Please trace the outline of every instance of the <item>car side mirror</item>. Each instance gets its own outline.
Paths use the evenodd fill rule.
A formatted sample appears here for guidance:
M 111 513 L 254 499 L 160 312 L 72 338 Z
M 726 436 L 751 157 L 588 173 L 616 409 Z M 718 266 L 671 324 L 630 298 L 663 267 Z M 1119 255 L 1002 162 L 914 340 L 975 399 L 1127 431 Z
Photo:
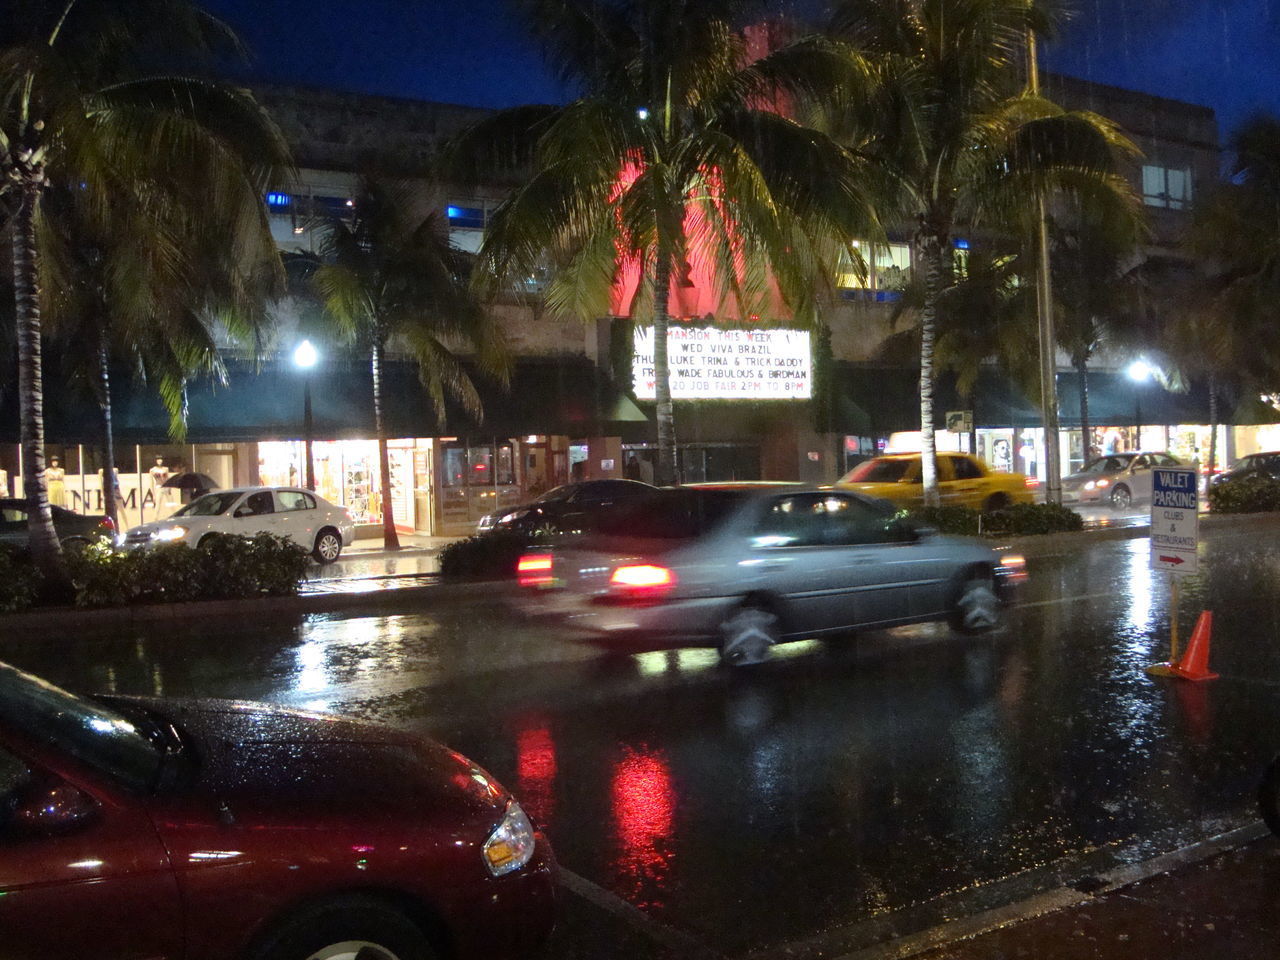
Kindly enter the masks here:
M 93 797 L 71 784 L 61 780 L 55 779 L 36 783 L 22 793 L 8 821 L 20 834 L 45 836 L 73 832 L 92 823 L 98 815 L 99 805 Z

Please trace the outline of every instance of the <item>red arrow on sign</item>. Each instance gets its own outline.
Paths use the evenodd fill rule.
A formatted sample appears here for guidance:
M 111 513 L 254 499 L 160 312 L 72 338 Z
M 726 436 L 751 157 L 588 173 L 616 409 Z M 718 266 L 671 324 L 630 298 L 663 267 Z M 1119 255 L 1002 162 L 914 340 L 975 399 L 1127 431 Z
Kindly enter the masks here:
M 1165 563 L 1170 563 L 1175 565 L 1179 565 L 1185 562 L 1183 558 L 1178 556 L 1171 557 L 1169 556 L 1158 556 L 1158 561 Z

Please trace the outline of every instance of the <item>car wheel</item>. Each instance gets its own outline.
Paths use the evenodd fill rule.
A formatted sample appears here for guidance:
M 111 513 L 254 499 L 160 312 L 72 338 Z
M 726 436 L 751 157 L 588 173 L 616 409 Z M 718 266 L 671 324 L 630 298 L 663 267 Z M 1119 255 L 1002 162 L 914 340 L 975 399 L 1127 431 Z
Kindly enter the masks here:
M 999 626 L 1002 618 L 1001 604 L 996 594 L 993 581 L 988 575 L 967 580 L 962 587 L 951 617 L 951 626 L 959 632 L 969 634 L 988 632 Z
M 318 534 L 313 551 L 313 556 L 320 564 L 329 564 L 337 561 L 341 553 L 343 545 L 341 536 L 335 531 L 331 529 L 324 529 Z
M 729 665 L 740 666 L 763 662 L 770 658 L 772 647 L 781 640 L 781 624 L 778 615 L 758 604 L 747 604 L 740 607 L 720 625 L 720 641 L 719 648 L 721 661 Z
M 1276 758 L 1269 766 L 1259 786 L 1258 799 L 1261 816 L 1274 835 L 1280 836 L 1280 758 Z
M 1007 508 L 1010 504 L 1009 498 L 1004 494 L 994 494 L 986 500 L 983 508 L 985 512 L 990 512 Z
M 301 911 L 285 921 L 253 955 L 254 960 L 436 960 L 437 955 L 422 930 L 406 916 L 391 907 L 371 898 L 353 896 L 332 901 Z
M 1113 489 L 1110 498 L 1110 503 L 1113 509 L 1120 510 L 1128 509 L 1132 503 L 1132 494 L 1128 487 L 1123 485 L 1119 485 Z

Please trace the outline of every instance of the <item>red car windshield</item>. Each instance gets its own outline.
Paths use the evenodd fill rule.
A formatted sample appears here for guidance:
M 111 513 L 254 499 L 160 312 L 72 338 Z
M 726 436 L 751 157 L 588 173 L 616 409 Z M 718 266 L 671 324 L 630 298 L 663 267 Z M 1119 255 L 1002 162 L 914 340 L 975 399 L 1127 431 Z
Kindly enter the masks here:
M 145 790 L 154 785 L 163 761 L 163 751 L 140 723 L 89 699 L 79 697 L 5 664 L 0 664 L 0 726 L 16 731 L 28 740 L 53 746 L 132 789 Z

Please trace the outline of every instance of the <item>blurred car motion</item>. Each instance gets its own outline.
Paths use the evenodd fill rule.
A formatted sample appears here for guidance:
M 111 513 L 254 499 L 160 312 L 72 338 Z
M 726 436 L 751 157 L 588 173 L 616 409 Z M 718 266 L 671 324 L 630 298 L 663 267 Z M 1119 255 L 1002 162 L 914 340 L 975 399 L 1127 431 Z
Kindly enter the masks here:
M 936 457 L 939 492 L 942 506 L 959 505 L 982 511 L 1001 509 L 1017 503 L 1033 503 L 1037 481 L 1022 474 L 996 472 L 976 456 L 958 453 L 938 453 Z M 860 463 L 837 482 L 836 487 L 886 499 L 903 508 L 920 507 L 924 501 L 920 453 L 881 456 Z
M 545 940 L 553 924 L 555 868 L 548 843 L 507 791 L 470 760 L 432 741 L 371 724 L 235 701 L 79 697 L 0 663 L 0 927 L 10 939 L 4 955 L 55 960 L 98 958 L 183 958 L 187 960 L 398 960 L 427 957 L 498 958 L 518 956 Z
M 635 636 L 696 645 L 715 644 L 725 662 L 741 665 L 767 659 L 773 644 L 856 628 L 946 619 L 959 631 L 980 632 L 995 628 L 1014 586 L 1026 577 L 1023 557 L 998 553 L 979 541 L 945 536 L 894 519 L 894 505 L 850 491 L 725 484 L 665 490 L 601 521 L 597 533 L 549 550 L 532 550 L 519 561 L 522 607 L 532 615 L 553 617 L 605 637 Z

